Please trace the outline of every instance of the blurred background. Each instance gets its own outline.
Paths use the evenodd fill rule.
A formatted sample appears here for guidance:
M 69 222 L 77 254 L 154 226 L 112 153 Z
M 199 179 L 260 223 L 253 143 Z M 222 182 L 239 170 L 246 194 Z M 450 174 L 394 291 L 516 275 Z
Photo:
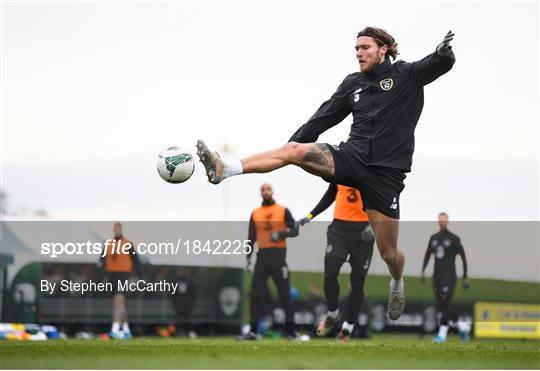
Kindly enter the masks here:
M 432 52 L 449 28 L 457 34 L 453 45 L 457 61 L 451 72 L 425 88 L 425 107 L 416 131 L 416 146 L 412 173 L 408 173 L 401 199 L 402 233 L 399 244 L 406 252 L 411 311 L 400 324 L 386 323 L 383 307 L 387 292 L 386 268 L 375 252 L 366 291 L 372 306 L 364 308 L 359 323 L 375 323 L 375 331 L 403 329 L 431 332 L 437 327 L 430 284 L 421 286 L 416 280 L 429 235 L 438 231 L 434 221 L 441 210 L 450 213 L 450 228 L 461 236 L 468 256 L 473 290 L 456 290 L 456 300 L 465 316 L 473 317 L 475 302 L 486 301 L 538 304 L 540 300 L 538 73 L 538 2 L 410 2 L 204 1 L 26 2 L 4 1 L 1 5 L 1 178 L 3 321 L 55 324 L 70 334 L 103 330 L 110 320 L 110 297 L 42 297 L 35 285 L 41 277 L 103 278 L 92 256 L 51 263 L 36 252 L 45 235 L 102 241 L 110 236 L 113 220 L 125 221 L 127 235 L 135 240 L 160 238 L 161 234 L 144 233 L 137 221 L 221 222 L 244 239 L 251 211 L 260 204 L 259 186 L 263 181 L 273 184 L 276 202 L 286 205 L 297 219 L 309 213 L 327 188 L 327 183 L 291 166 L 270 174 L 233 177 L 219 186 L 209 185 L 198 162 L 193 177 L 184 184 L 167 184 L 156 172 L 157 153 L 173 144 L 195 151 L 194 142 L 201 137 L 225 156 L 238 157 L 281 146 L 330 96 L 345 76 L 358 70 L 354 49 L 356 33 L 369 24 L 387 29 L 398 41 L 401 59 L 414 62 Z M 198 294 L 192 297 L 193 321 L 202 333 L 235 332 L 245 321 L 250 275 L 243 270 L 245 257 L 218 260 L 158 259 L 145 261 L 147 277 L 189 274 Z M 327 222 L 308 226 L 303 235 L 289 243 L 289 255 L 298 320 L 311 329 L 320 313 L 323 255 Z M 138 333 L 146 333 L 158 325 L 175 323 L 178 313 L 171 298 L 132 297 L 127 304 Z M 348 136 L 351 117 L 321 136 L 319 141 L 337 144 Z M 331 208 L 318 218 L 324 222 L 333 218 Z M 277 323 L 284 314 L 278 310 L 271 313 Z M 346 294 L 347 275 L 339 277 Z M 177 223 L 175 229 L 187 228 L 188 224 Z M 102 221 L 94 225 L 75 221 Z
M 329 3 L 228 1 L 224 3 L 175 1 L 145 2 L 7 2 L 2 3 L 2 185 L 4 213 L 29 218 L 39 215 L 68 220 L 247 220 L 251 206 L 258 202 L 258 187 L 263 180 L 273 183 L 277 201 L 287 204 L 295 216 L 307 213 L 324 191 L 327 183 L 292 167 L 268 174 L 232 178 L 217 188 L 207 183 L 199 163 L 191 181 L 177 186 L 162 182 L 154 168 L 158 152 L 172 144 L 193 150 L 199 137 L 231 156 L 241 156 L 280 146 L 327 100 L 345 76 L 358 70 L 354 49 L 356 33 L 367 24 L 386 28 L 398 41 L 401 60 L 415 61 L 432 52 L 449 28 L 456 32 L 454 47 L 457 60 L 452 72 L 425 88 L 425 107 L 417 128 L 414 164 L 401 197 L 402 220 L 433 220 L 442 208 L 455 220 L 538 220 L 538 6 L 536 2 L 462 2 L 414 3 L 337 1 Z M 320 141 L 338 144 L 348 136 L 351 117 L 321 136 Z M 330 219 L 329 211 L 320 218 Z

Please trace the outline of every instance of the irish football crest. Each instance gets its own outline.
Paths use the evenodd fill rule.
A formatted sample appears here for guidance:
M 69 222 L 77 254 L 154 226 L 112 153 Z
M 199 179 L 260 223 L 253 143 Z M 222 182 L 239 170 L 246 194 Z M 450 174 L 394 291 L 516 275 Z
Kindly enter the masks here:
M 387 78 L 380 81 L 380 86 L 383 90 L 387 91 L 390 90 L 393 86 L 393 81 L 391 78 Z

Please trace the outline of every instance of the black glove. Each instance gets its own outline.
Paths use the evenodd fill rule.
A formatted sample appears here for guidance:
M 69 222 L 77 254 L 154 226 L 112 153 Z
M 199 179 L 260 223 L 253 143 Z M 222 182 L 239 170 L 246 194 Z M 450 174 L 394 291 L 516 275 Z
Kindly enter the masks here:
M 373 241 L 374 237 L 373 231 L 371 225 L 367 225 L 361 234 L 361 239 L 366 242 L 370 242 Z
M 246 265 L 246 269 L 248 272 L 252 272 L 251 263 L 251 259 L 249 258 L 247 258 Z
M 271 241 L 276 242 L 277 242 L 282 239 L 280 232 L 276 232 L 272 233 L 271 237 Z
M 311 213 L 307 216 L 303 218 L 302 218 L 297 222 L 299 226 L 302 226 L 310 222 L 312 218 Z
M 470 288 L 470 284 L 468 279 L 467 277 L 463 277 L 462 280 L 462 285 L 463 289 L 468 290 Z
M 451 31 L 448 31 L 443 40 L 437 47 L 437 53 L 442 56 L 446 56 L 450 54 L 452 47 L 450 44 L 451 40 L 452 41 L 455 34 Z

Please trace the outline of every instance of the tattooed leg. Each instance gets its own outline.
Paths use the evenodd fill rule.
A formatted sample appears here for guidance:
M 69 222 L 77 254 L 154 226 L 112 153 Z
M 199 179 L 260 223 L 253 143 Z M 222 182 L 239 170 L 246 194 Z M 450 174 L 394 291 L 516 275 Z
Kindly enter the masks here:
M 291 142 L 278 149 L 260 153 L 243 159 L 241 161 L 243 173 L 266 173 L 278 169 L 287 165 L 294 164 L 315 175 L 330 178 L 334 176 L 335 169 L 334 164 L 333 157 L 327 145 L 319 143 L 312 143 L 304 144 Z

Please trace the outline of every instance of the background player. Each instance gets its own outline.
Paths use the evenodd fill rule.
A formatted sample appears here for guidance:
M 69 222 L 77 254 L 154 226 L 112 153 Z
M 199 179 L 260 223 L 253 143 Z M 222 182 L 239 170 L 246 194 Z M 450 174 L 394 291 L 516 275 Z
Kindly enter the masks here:
M 453 296 L 456 280 L 455 258 L 458 254 L 461 257 L 463 265 L 463 270 L 462 285 L 464 289 L 469 289 L 469 284 L 467 274 L 467 263 L 465 253 L 459 237 L 448 230 L 448 214 L 442 211 L 438 216 L 439 232 L 431 236 L 429 240 L 423 263 L 421 275 L 421 282 L 425 281 L 424 272 L 432 254 L 435 255 L 435 259 L 433 275 L 433 287 L 437 305 L 437 310 L 441 313 L 440 324 L 438 334 L 433 340 L 435 342 L 444 342 L 447 336 L 450 320 L 457 322 L 455 314 L 451 309 L 451 301 Z M 458 329 L 462 340 L 466 340 L 468 335 L 465 323 L 458 323 Z
M 367 27 L 358 33 L 355 48 L 360 71 L 347 76 L 332 97 L 321 106 L 308 122 L 298 129 L 287 144 L 281 148 L 257 154 L 238 160 L 224 161 L 200 139 L 197 144 L 197 150 L 210 182 L 216 184 L 230 176 L 249 173 L 266 173 L 291 164 L 295 165 L 328 181 L 356 188 L 361 192 L 370 223 L 373 228 L 379 251 L 391 274 L 388 316 L 394 320 L 400 317 L 405 305 L 404 283 L 402 278 L 405 256 L 397 248 L 399 221 L 399 197 L 404 187 L 405 174 L 410 171 L 414 149 L 414 131 L 422 110 L 424 100 L 423 87 L 450 70 L 455 60 L 450 44 L 454 36 L 450 30 L 433 53 L 419 61 L 411 63 L 400 61 L 392 64 L 390 60 L 397 57 L 398 52 L 396 40 L 383 29 Z M 346 118 L 351 112 L 353 116 L 351 138 L 337 146 L 320 143 L 315 143 L 320 135 Z
M 122 292 L 117 291 L 119 281 L 123 282 L 129 279 L 134 270 L 140 278 L 142 275 L 142 271 L 139 259 L 132 242 L 123 236 L 123 228 L 121 223 L 115 223 L 113 227 L 114 238 L 113 242 L 109 241 L 107 246 L 106 255 L 101 257 L 101 262 L 104 266 L 104 268 L 108 275 L 108 281 L 112 284 L 114 292 L 113 301 L 113 320 L 109 337 L 117 339 L 127 339 L 132 337 L 128 321 L 128 314 L 126 309 L 125 298 Z M 123 251 L 122 246 L 127 246 L 127 244 L 132 247 Z
M 363 208 L 362 198 L 359 191 L 354 188 L 330 183 L 328 189 L 314 209 L 304 218 L 299 221 L 302 226 L 324 211 L 335 201 L 334 218 L 327 231 L 327 246 L 325 254 L 324 271 L 324 289 L 328 310 L 325 320 L 320 323 L 316 333 L 320 336 L 326 336 L 334 327 L 339 317 L 338 301 L 340 289 L 338 279 L 339 272 L 344 262 L 348 261 L 351 267 L 350 279 L 351 291 L 348 301 L 347 315 L 338 336 L 341 341 L 349 341 L 360 310 L 364 300 L 364 293 L 363 289 L 365 280 L 372 258 L 374 242 L 373 233 L 369 225 L 367 215 Z
M 256 340 L 261 337 L 257 332 L 258 322 L 264 309 L 268 278 L 272 277 L 277 289 L 280 301 L 285 311 L 286 321 L 285 331 L 288 338 L 297 339 L 294 322 L 294 314 L 290 294 L 290 277 L 286 259 L 286 238 L 298 236 L 298 229 L 295 221 L 289 209 L 276 203 L 273 197 L 273 190 L 271 184 L 265 183 L 260 188 L 262 200 L 262 205 L 251 212 L 249 227 L 248 240 L 250 240 L 251 250 L 247 257 L 247 265 L 249 270 L 255 241 L 258 247 L 257 257 L 252 277 L 250 311 L 250 332 L 242 339 L 249 340 Z

